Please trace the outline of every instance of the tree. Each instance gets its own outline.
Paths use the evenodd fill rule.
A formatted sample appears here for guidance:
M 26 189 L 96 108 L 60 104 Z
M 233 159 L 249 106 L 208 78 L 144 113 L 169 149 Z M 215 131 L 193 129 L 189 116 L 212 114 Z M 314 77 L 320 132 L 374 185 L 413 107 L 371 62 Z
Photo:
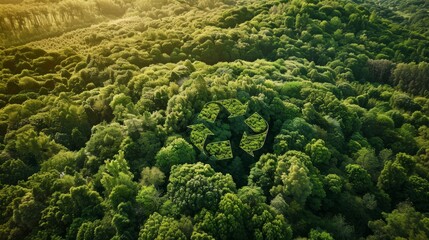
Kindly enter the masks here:
M 195 152 L 192 145 L 190 144 L 182 138 L 177 138 L 165 147 L 161 148 L 161 149 L 157 154 L 155 158 L 156 160 L 156 166 L 160 168 L 164 173 L 169 173 L 172 166 L 180 164 L 189 163 L 195 163 Z
M 43 208 L 43 204 L 36 200 L 32 192 L 27 192 L 24 196 L 17 201 L 15 201 L 15 207 L 13 213 L 13 221 L 19 226 L 25 229 L 32 229 L 36 227 L 39 220 L 41 216 L 41 212 Z
M 0 181 L 2 184 L 15 185 L 18 181 L 23 180 L 24 180 L 30 176 L 34 171 L 27 165 L 22 161 L 19 159 L 10 159 L 1 164 L 0 167 Z
M 372 177 L 374 180 L 377 179 L 380 169 L 381 171 L 382 164 L 375 154 L 375 152 L 373 149 L 363 148 L 357 152 L 356 157 L 356 163 L 363 167 Z
M 86 186 L 81 186 L 77 187 L 70 188 L 70 195 L 64 195 L 63 200 L 63 204 L 67 204 L 67 198 L 69 197 L 73 204 L 73 211 L 71 213 L 75 217 L 81 216 L 80 217 L 93 219 L 102 216 L 103 214 L 102 198 L 97 192 L 90 189 Z M 62 205 L 60 208 L 67 210 L 69 206 Z M 71 214 L 65 211 L 64 213 Z
M 108 126 L 98 125 L 92 129 L 92 134 L 90 139 L 87 143 L 85 149 L 91 154 L 96 157 L 96 161 L 87 164 L 90 169 L 94 171 L 102 164 L 104 160 L 111 159 L 114 155 L 118 153 L 119 148 L 123 138 L 123 132 L 121 126 L 118 124 L 112 124 Z
M 105 210 L 102 204 L 103 199 L 101 197 L 98 193 L 92 190 L 87 186 L 80 186 L 76 187 L 71 187 L 67 193 L 57 194 L 53 197 L 52 202 L 49 206 L 42 211 L 42 215 L 40 225 L 44 231 L 52 235 L 54 234 L 63 235 L 67 232 L 67 236 L 70 238 L 76 238 L 80 227 L 83 222 L 102 218 Z M 82 235 L 86 230 L 92 232 L 87 234 L 93 234 L 93 231 L 88 229 L 88 226 L 82 228 L 81 233 Z
M 29 165 L 34 165 L 39 164 L 43 161 L 48 159 L 57 153 L 64 148 L 60 145 L 56 143 L 48 136 L 42 132 L 38 133 L 34 129 L 31 125 L 26 125 L 19 129 L 14 135 L 14 141 L 10 141 L 10 143 L 6 143 L 10 146 L 12 152 L 16 154 L 18 158 Z
M 122 93 L 114 96 L 112 102 L 111 100 L 110 106 L 112 109 L 114 114 L 117 121 L 121 122 L 125 119 L 126 119 L 128 114 L 133 114 L 137 112 L 134 109 L 134 105 L 130 96 L 126 96 L 126 95 Z
M 373 184 L 372 185 L 371 177 L 366 170 L 359 165 L 355 164 L 350 164 L 346 166 L 346 171 L 348 178 L 349 181 L 352 185 L 353 190 L 357 193 L 361 194 L 362 193 L 368 192 L 370 191 Z
M 378 179 L 377 186 L 383 190 L 391 196 L 394 202 L 398 202 L 404 199 L 404 190 L 407 179 L 407 175 L 406 170 L 400 163 L 395 161 L 396 162 L 387 162 L 384 167 Z
M 390 213 L 383 213 L 383 219 L 368 222 L 369 226 L 374 233 L 375 234 L 369 237 L 372 239 L 397 239 L 401 238 L 406 239 L 424 239 L 428 238 L 429 234 L 429 218 L 414 209 L 410 204 L 406 203 L 401 203 Z
M 144 225 L 142 227 L 139 234 L 139 240 L 164 240 L 162 239 L 171 240 L 183 240 L 187 239 L 184 233 L 180 230 L 178 222 L 172 218 L 168 217 L 161 216 L 160 214 L 155 212 L 155 213 L 151 215 Z
M 136 197 L 136 202 L 139 209 L 139 210 L 144 217 L 148 217 L 153 213 L 159 210 L 163 202 L 163 200 L 160 195 L 160 194 L 156 189 L 154 186 L 143 186 L 139 191 Z
M 238 191 L 237 195 L 241 201 L 247 205 L 252 208 L 254 207 L 258 207 L 260 204 L 264 204 L 266 199 L 263 192 L 261 188 L 257 187 L 253 187 L 245 186 L 241 188 Z
M 306 201 L 308 196 L 311 194 L 313 185 L 311 182 L 308 169 L 302 161 L 298 157 L 294 156 L 287 161 L 288 166 L 286 172 L 280 167 L 278 165 L 277 172 L 281 180 L 282 185 L 279 185 L 275 187 L 270 191 L 272 195 L 275 195 L 278 190 L 285 196 L 292 197 L 290 198 L 303 206 Z M 281 175 L 278 171 L 282 171 Z
M 152 186 L 157 187 L 163 184 L 165 179 L 165 174 L 156 167 L 150 167 L 152 168 L 146 167 L 142 170 L 141 175 L 141 179 L 140 181 L 142 185 L 147 186 Z
M 142 167 L 146 166 L 150 166 L 155 164 L 155 157 L 157 153 L 161 148 L 161 143 L 158 136 L 155 132 L 147 130 L 148 131 L 143 130 L 139 131 L 137 140 L 130 137 L 125 138 L 121 144 L 121 148 L 124 152 L 125 156 L 129 161 L 130 168 L 134 175 L 137 176 L 141 173 Z
M 306 152 L 310 157 L 314 165 L 319 166 L 328 165 L 331 157 L 331 153 L 327 147 L 326 148 L 325 143 L 324 141 L 320 139 L 316 140 L 317 139 L 313 139 L 306 145 L 305 150 Z
M 135 193 L 137 189 L 137 184 L 132 180 L 133 176 L 129 169 L 127 162 L 124 157 L 123 151 L 120 151 L 119 154 L 115 155 L 115 159 L 106 161 L 104 173 L 103 171 L 102 176 L 101 183 L 106 191 L 107 195 L 111 195 L 116 186 L 117 187 L 123 185 L 121 188 L 125 190 L 127 188 Z
M 311 229 L 310 233 L 309 234 L 309 239 L 312 240 L 334 240 L 334 238 L 327 232 L 321 230 Z
M 408 64 L 406 63 L 399 63 L 393 71 L 393 78 L 394 84 L 399 86 L 400 88 L 413 94 L 427 96 L 429 79 L 428 77 L 429 65 L 427 62 L 421 62 L 417 64 L 414 62 Z
M 342 189 L 344 184 L 343 179 L 339 176 L 335 174 L 329 174 L 325 176 L 325 180 L 327 188 L 333 193 L 336 194 L 338 194 L 342 192 Z M 348 164 L 347 168 L 349 166 Z M 356 165 L 355 165 L 355 166 L 359 167 Z
M 214 219 L 216 226 L 217 226 L 217 230 L 215 235 L 217 239 L 248 239 L 246 228 L 246 222 L 248 218 L 249 206 L 245 205 L 236 195 L 231 193 L 226 193 L 228 194 L 224 195 L 219 203 L 217 213 Z
M 52 157 L 41 164 L 41 167 L 42 171 L 56 170 L 60 172 L 66 171 L 65 170 L 67 166 L 71 169 L 76 169 L 77 165 L 77 160 L 76 162 L 77 157 L 77 153 L 73 152 L 65 151 L 60 151 L 60 152 Z
M 260 187 L 264 191 L 265 195 L 269 192 L 273 185 L 274 179 L 274 174 L 276 169 L 277 163 L 277 156 L 273 154 L 268 153 L 261 156 L 258 161 L 255 165 L 250 171 L 248 182 L 249 180 L 248 186 L 255 186 Z
M 277 214 L 275 210 L 262 202 L 257 203 L 257 205 L 249 205 L 244 202 L 240 198 L 253 202 L 254 198 L 249 198 L 250 191 L 255 189 L 247 188 L 245 192 L 241 192 L 239 197 L 234 194 L 229 193 L 223 196 L 220 202 L 216 214 L 204 209 L 198 214 L 194 218 L 195 223 L 194 232 L 202 232 L 207 233 L 217 239 L 292 239 L 292 228 L 287 224 L 283 216 Z
M 429 181 L 423 178 L 416 175 L 411 175 L 408 179 L 407 195 L 409 196 L 410 200 L 418 211 L 427 212 L 428 208 L 429 186 Z
M 235 192 L 235 184 L 230 175 L 224 175 L 220 173 L 216 173 L 209 165 L 200 163 L 194 164 L 185 164 L 171 167 L 172 169 L 167 188 L 167 195 L 172 202 L 177 205 L 182 213 L 194 214 L 203 208 L 211 209 L 215 208 L 223 195 L 227 193 Z
M 385 84 L 391 83 L 391 78 L 390 80 L 392 70 L 395 66 L 395 64 L 394 63 L 390 61 L 385 59 L 381 60 L 374 60 L 370 59 L 367 63 L 369 70 L 369 80 L 381 83 L 387 83 Z

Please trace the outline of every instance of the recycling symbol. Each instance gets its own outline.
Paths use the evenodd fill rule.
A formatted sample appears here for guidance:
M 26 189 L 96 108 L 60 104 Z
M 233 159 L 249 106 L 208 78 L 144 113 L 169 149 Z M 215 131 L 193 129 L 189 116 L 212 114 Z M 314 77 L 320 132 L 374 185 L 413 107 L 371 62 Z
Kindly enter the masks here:
M 238 99 L 228 99 L 224 100 L 214 101 L 205 104 L 197 118 L 199 123 L 188 126 L 191 130 L 190 137 L 192 143 L 204 154 L 215 157 L 218 160 L 233 159 L 233 152 L 230 140 L 218 141 L 206 143 L 209 136 L 214 136 L 214 134 L 207 125 L 211 123 L 214 124 L 223 108 L 229 113 L 228 118 L 234 118 L 245 115 L 248 110 L 248 103 L 242 104 Z M 251 131 L 245 131 L 242 136 L 238 147 L 245 151 L 249 155 L 254 156 L 254 152 L 262 148 L 265 142 L 269 128 L 267 121 L 256 112 L 249 117 L 245 119 L 243 124 L 247 125 Z

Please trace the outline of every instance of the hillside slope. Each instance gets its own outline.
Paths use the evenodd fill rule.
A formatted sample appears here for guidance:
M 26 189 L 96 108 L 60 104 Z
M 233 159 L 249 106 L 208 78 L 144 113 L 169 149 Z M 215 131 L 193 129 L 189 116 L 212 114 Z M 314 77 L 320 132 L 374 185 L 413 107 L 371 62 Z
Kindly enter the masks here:
M 228 1 L 196 0 L 82 1 L 78 8 L 87 9 L 79 15 L 60 14 L 57 8 L 72 2 L 64 1 L 47 4 L 25 0 L 19 4 L 2 6 L 25 12 L 19 5 L 46 7 L 45 15 L 64 23 L 34 25 L 40 17 L 31 14 L 14 23 L 6 17 L 0 18 L 1 36 L 9 42 L 0 51 L 0 239 L 361 239 L 428 239 L 429 233 L 429 39 L 420 25 L 407 26 L 382 13 L 392 10 L 372 2 L 359 3 L 339 0 L 272 0 Z

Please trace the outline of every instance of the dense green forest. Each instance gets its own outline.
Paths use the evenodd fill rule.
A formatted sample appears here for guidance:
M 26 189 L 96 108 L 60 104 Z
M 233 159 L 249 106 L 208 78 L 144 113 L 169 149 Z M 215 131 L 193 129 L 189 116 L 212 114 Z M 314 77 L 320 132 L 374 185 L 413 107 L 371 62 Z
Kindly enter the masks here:
M 33 239 L 122 239 L 185 239 L 198 240 L 221 239 L 429 239 L 429 4 L 423 0 L 132 0 L 0 0 L 0 240 Z

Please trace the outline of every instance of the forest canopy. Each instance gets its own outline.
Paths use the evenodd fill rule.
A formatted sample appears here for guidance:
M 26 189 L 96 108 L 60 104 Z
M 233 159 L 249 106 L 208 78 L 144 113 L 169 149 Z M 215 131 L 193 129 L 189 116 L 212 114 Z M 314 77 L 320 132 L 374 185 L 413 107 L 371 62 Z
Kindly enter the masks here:
M 59 240 L 78 239 L 429 239 L 429 64 L 428 5 L 425 1 L 277 0 L 81 0 L 2 0 L 0 6 L 0 240 L 31 239 Z

